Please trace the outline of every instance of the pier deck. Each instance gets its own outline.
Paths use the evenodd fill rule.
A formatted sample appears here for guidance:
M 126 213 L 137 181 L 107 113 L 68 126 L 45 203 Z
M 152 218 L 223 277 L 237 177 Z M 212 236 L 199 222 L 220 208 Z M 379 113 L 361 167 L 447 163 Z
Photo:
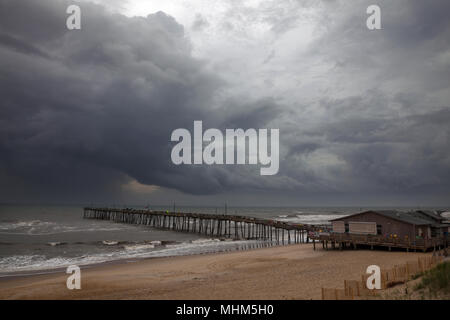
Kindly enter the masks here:
M 183 232 L 190 232 L 212 237 L 239 239 L 250 239 L 271 241 L 277 244 L 289 244 L 309 242 L 309 235 L 311 231 L 315 231 L 317 227 L 308 225 L 288 223 L 271 219 L 264 219 L 246 216 L 175 212 L 154 211 L 150 210 L 103 208 L 99 208 L 85 207 L 83 217 L 87 219 L 94 219 L 109 220 L 122 223 L 139 224 L 157 228 Z

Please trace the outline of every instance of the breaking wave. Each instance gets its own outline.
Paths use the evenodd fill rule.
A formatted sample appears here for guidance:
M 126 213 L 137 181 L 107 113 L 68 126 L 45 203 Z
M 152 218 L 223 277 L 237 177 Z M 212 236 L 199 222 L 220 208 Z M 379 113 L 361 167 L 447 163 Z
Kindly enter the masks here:
M 66 224 L 62 224 L 54 222 L 43 221 L 39 220 L 30 220 L 26 221 L 0 222 L 0 233 L 5 234 L 12 234 L 35 235 L 44 235 L 61 233 L 70 232 L 87 232 L 110 231 L 115 231 L 123 229 L 123 227 L 118 225 L 109 227 L 101 226 L 94 224 L 87 228 L 84 226 L 75 226 Z
M 199 239 L 178 243 L 159 241 L 151 241 L 143 243 L 122 243 L 118 241 L 106 240 L 101 242 L 102 245 L 106 242 L 115 243 L 110 245 L 113 250 L 109 252 L 105 252 L 94 254 L 87 254 L 74 257 L 65 257 L 59 256 L 50 258 L 42 254 L 30 255 L 16 255 L 0 258 L 0 272 L 3 276 L 7 276 L 14 272 L 27 271 L 37 271 L 64 268 L 73 264 L 81 266 L 125 259 L 163 257 L 198 254 L 240 250 L 262 246 L 262 242 L 254 240 L 223 241 L 219 239 Z

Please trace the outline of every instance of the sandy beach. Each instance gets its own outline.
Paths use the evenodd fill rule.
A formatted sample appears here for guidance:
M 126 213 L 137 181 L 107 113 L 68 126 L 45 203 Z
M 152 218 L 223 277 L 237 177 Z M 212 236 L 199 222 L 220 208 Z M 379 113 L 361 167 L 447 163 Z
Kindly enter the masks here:
M 0 299 L 202 299 L 321 299 L 321 287 L 335 288 L 343 288 L 343 280 L 359 279 L 369 265 L 376 264 L 383 268 L 387 268 L 415 259 L 424 253 L 416 253 L 361 250 L 335 251 L 313 250 L 310 244 L 303 244 L 233 252 L 203 255 L 148 259 L 134 262 L 93 266 L 81 269 L 81 290 L 67 290 L 66 285 L 67 274 L 63 272 L 51 274 L 4 278 L 0 279 Z

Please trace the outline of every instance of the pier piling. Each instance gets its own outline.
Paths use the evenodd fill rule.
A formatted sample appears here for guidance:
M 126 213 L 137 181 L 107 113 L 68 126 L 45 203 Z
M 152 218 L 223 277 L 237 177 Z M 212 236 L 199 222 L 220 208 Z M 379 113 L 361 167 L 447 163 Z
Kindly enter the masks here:
M 132 209 L 101 208 L 87 207 L 84 208 L 83 217 L 86 219 L 110 220 L 118 223 L 139 224 L 156 228 L 182 232 L 187 232 L 199 234 L 211 237 L 226 238 L 230 238 L 236 240 L 263 240 L 278 244 L 290 244 L 305 243 L 308 235 L 308 231 L 312 230 L 314 226 L 292 224 L 271 219 L 262 219 L 253 217 L 234 215 L 226 215 L 159 211 Z M 285 232 L 287 232 L 287 240 L 285 237 Z

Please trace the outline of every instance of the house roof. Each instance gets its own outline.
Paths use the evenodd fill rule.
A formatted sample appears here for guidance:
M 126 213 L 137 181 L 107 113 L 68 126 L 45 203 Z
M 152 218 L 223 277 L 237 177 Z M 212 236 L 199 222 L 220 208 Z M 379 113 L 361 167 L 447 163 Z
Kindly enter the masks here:
M 444 223 L 433 225 L 434 227 L 438 227 L 442 228 L 446 227 L 450 227 L 450 223 L 448 223 L 444 221 Z
M 429 210 L 417 210 L 411 212 L 412 214 L 419 217 L 423 217 L 426 219 L 430 218 L 431 219 L 436 222 L 440 222 L 440 221 L 444 220 L 444 218 L 440 216 L 437 212 Z
M 431 219 L 427 219 L 413 215 L 411 213 L 394 210 L 377 210 L 375 211 L 371 210 L 369 211 L 361 212 L 347 216 L 331 220 L 332 221 L 338 221 L 346 219 L 350 217 L 367 213 L 373 213 L 381 215 L 392 219 L 410 224 L 419 225 L 430 225 L 435 224 L 435 221 L 431 221 Z

